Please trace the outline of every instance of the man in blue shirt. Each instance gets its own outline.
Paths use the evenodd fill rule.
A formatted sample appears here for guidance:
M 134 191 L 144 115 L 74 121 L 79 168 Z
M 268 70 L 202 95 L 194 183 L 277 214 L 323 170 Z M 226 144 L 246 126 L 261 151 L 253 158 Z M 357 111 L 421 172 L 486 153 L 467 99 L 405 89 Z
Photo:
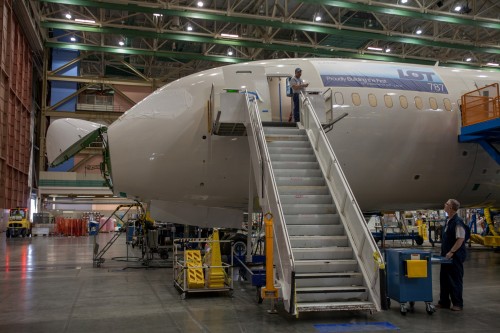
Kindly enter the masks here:
M 454 199 L 449 199 L 445 204 L 444 209 L 448 216 L 442 235 L 441 256 L 451 259 L 453 263 L 445 264 L 441 264 L 440 279 L 440 297 L 436 308 L 447 308 L 453 311 L 461 311 L 463 308 L 463 278 L 464 272 L 463 263 L 466 257 L 465 238 L 466 233 L 463 220 L 458 216 L 457 212 L 460 207 L 460 203 Z
M 305 92 L 305 88 L 310 84 L 304 82 L 301 78 L 302 70 L 301 68 L 296 68 L 295 71 L 295 76 L 290 79 L 290 84 L 292 88 L 293 94 L 293 111 L 294 119 L 295 123 L 300 121 L 299 102 L 299 98 L 300 92 Z

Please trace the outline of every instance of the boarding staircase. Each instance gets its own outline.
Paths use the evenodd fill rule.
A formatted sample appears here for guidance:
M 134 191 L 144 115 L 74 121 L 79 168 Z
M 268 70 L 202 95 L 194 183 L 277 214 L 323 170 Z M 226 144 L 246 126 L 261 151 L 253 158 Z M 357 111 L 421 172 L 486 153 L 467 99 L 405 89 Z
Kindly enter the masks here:
M 304 128 L 263 125 L 260 119 L 257 97 L 246 93 L 248 111 L 247 132 L 250 145 L 252 166 L 263 211 L 272 213 L 274 217 L 275 261 L 277 276 L 285 309 L 295 316 L 303 312 L 349 310 L 363 310 L 376 311 L 380 310 L 379 268 L 381 255 L 368 229 L 321 125 L 307 97 L 301 96 L 301 117 Z

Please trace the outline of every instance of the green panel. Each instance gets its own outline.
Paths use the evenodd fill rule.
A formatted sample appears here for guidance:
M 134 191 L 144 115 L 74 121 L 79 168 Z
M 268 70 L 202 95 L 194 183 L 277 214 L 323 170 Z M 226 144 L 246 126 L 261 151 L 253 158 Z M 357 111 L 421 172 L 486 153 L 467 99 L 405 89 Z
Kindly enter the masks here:
M 91 187 L 108 188 L 105 180 L 58 180 L 44 179 L 40 179 L 39 186 L 50 187 Z

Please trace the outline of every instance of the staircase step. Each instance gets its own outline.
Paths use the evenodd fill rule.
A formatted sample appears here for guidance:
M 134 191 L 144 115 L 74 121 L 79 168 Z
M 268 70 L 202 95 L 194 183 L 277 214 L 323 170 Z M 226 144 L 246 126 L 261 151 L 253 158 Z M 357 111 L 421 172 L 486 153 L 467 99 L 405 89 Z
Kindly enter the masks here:
M 313 149 L 310 147 L 305 147 L 307 148 L 301 147 L 269 147 L 269 153 L 271 156 L 271 160 L 274 155 L 283 154 L 304 155 L 311 155 L 315 156 L 314 153 Z
M 273 170 L 275 177 L 313 177 L 322 178 L 322 173 L 320 169 L 275 169 Z
M 323 186 L 325 185 L 325 181 L 323 177 L 275 177 L 276 183 L 279 186 L 285 185 L 292 186 Z
M 321 224 L 340 225 L 340 215 L 333 213 L 335 214 L 311 214 L 285 215 L 285 220 L 287 225 L 323 225 Z
M 290 140 L 274 140 L 270 141 L 266 139 L 268 147 L 277 148 L 307 148 L 311 149 L 310 141 L 306 140 L 294 140 L 296 141 Z
M 329 287 L 354 286 L 363 285 L 363 277 L 361 273 L 357 272 L 358 273 L 322 273 L 300 274 L 295 274 L 295 282 L 297 288 L 308 287 L 318 287 L 316 288 Z
M 366 291 L 366 287 L 362 286 L 343 286 L 339 287 L 308 287 L 296 288 L 296 293 L 298 294 L 300 293 L 305 294 L 326 293 L 335 293 L 356 292 L 364 292 Z
M 297 204 L 282 204 L 283 213 L 287 215 L 300 214 L 333 214 L 337 212 L 333 203 L 325 204 L 318 204 L 314 203 L 314 204 L 299 203 Z
M 293 255 L 295 260 L 330 260 L 349 259 L 353 259 L 353 253 L 352 248 L 348 247 L 323 247 L 319 248 L 316 247 L 312 248 L 292 248 Z
M 308 279 L 327 278 L 335 278 L 356 277 L 362 277 L 362 274 L 359 272 L 350 272 L 332 273 L 329 272 L 325 273 L 303 273 L 295 274 L 295 279 L 297 280 Z
M 297 162 L 283 161 L 272 161 L 272 164 L 273 170 L 292 169 L 319 169 L 319 163 L 316 161 L 311 162 L 305 161 L 307 162 L 303 162 L 295 161 Z
M 343 225 L 287 225 L 287 228 L 289 236 L 321 236 L 319 235 L 326 236 L 341 236 L 345 234 L 345 231 Z
M 282 142 L 286 141 L 295 142 L 309 142 L 307 135 L 305 133 L 303 134 L 265 134 L 266 142 L 270 143 L 271 142 Z
M 328 204 L 332 205 L 332 197 L 329 195 L 307 195 L 297 194 L 295 195 L 280 195 L 280 200 L 282 204 Z
M 325 302 L 357 300 L 358 301 L 366 301 L 367 297 L 367 288 L 363 286 L 338 286 L 336 287 L 298 287 L 294 290 L 296 291 L 297 303 L 310 302 Z
M 294 162 L 317 162 L 316 156 L 313 154 L 276 154 L 271 156 L 271 162 L 283 161 Z
M 331 311 L 348 311 L 371 310 L 376 310 L 375 306 L 372 302 L 364 301 L 342 301 L 338 302 L 308 302 L 300 303 L 296 305 L 297 310 L 299 313 L 304 312 Z
M 299 194 L 304 195 L 321 195 L 330 194 L 327 186 L 300 186 L 280 185 L 282 186 L 278 186 L 278 191 L 280 195 L 295 195 Z
M 266 135 L 278 135 L 276 134 L 283 135 L 306 135 L 306 131 L 304 129 L 284 127 L 264 127 L 264 132 Z
M 290 236 L 290 243 L 292 248 L 310 248 L 319 247 L 317 248 L 328 246 L 336 246 L 345 247 L 349 245 L 348 239 L 346 235 L 340 236 Z
M 348 259 L 344 260 L 295 260 L 295 273 L 329 273 L 354 272 L 358 272 L 358 264 L 356 260 L 352 259 Z

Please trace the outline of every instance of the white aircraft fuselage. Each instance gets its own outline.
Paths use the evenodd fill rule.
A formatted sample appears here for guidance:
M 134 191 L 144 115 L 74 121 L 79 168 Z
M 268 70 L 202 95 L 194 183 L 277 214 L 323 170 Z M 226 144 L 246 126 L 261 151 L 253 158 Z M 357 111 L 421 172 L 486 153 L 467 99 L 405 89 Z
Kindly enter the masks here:
M 421 209 L 441 209 L 447 198 L 457 198 L 463 205 L 474 206 L 498 205 L 500 196 L 500 167 L 479 144 L 457 142 L 460 131 L 460 99 L 463 94 L 483 86 L 500 81 L 500 74 L 492 72 L 366 61 L 331 59 L 287 59 L 257 62 L 229 66 L 263 66 L 268 79 L 270 91 L 257 90 L 268 105 L 285 105 L 281 118 L 287 122 L 290 109 L 290 98 L 276 93 L 271 86 L 286 76 L 292 76 L 296 67 L 302 68 L 302 76 L 309 84 L 308 89 L 322 91 L 331 88 L 334 100 L 333 117 L 345 112 L 349 115 L 336 123 L 327 135 L 362 211 L 375 211 Z M 241 222 L 241 212 L 248 210 L 250 155 L 247 137 L 210 135 L 210 124 L 220 105 L 220 95 L 224 88 L 242 88 L 231 83 L 232 79 L 224 76 L 224 66 L 191 75 L 166 85 L 149 96 L 128 111 L 108 128 L 108 134 L 114 190 L 116 194 L 125 193 L 128 197 L 151 201 L 153 216 L 161 220 L 192 224 L 229 226 Z M 212 92 L 214 113 L 207 112 Z M 271 110 L 265 117 L 276 119 L 276 110 Z M 277 86 L 283 94 L 284 86 Z

